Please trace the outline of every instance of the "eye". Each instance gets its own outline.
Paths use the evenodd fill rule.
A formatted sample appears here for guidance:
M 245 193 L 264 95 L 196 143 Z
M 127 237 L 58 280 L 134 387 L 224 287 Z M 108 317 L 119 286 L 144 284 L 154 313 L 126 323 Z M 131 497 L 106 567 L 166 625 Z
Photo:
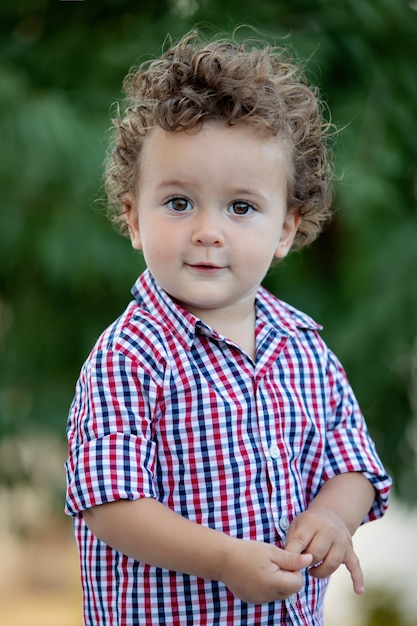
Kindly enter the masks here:
M 189 211 L 192 207 L 190 202 L 186 199 L 182 197 L 173 197 L 166 203 L 169 208 L 176 212 L 184 212 Z
M 251 213 L 255 210 L 253 206 L 250 204 L 246 202 L 242 201 L 234 201 L 228 208 L 229 211 L 233 214 L 237 216 L 245 216 Z

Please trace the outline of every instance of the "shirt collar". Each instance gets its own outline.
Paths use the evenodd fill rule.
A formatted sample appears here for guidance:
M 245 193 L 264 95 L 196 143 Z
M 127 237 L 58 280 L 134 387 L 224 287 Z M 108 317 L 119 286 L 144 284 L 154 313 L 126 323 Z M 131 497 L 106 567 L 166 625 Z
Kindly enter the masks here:
M 222 337 L 219 333 L 174 302 L 171 298 L 157 283 L 148 268 L 139 276 L 132 289 L 132 293 L 139 307 L 155 319 L 162 322 L 164 327 L 179 339 L 186 349 L 191 349 L 197 332 L 218 339 Z M 256 296 L 257 319 L 257 327 L 271 328 L 287 336 L 295 336 L 299 331 L 304 329 L 317 330 L 323 328 L 304 313 L 278 299 L 263 287 L 260 287 Z
M 304 330 L 321 330 L 322 326 L 314 321 L 310 316 L 277 298 L 262 286 L 258 290 L 256 301 L 257 311 L 257 323 L 271 327 L 271 326 L 289 336 L 294 336 Z
M 160 287 L 148 269 L 146 269 L 139 277 L 135 283 L 131 291 L 138 305 L 154 319 L 158 321 L 172 334 L 176 336 L 186 349 L 191 349 L 198 328 L 204 328 L 203 332 L 206 334 L 213 334 L 212 329 L 190 313 L 174 302 L 170 296 Z M 214 336 L 219 336 L 215 332 Z

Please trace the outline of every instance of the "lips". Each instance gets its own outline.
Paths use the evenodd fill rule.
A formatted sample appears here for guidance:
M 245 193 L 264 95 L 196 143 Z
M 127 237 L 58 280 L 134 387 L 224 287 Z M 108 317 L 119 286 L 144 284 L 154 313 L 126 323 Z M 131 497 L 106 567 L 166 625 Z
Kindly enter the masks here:
M 206 272 L 213 272 L 225 269 L 221 266 L 205 262 L 201 262 L 203 263 L 196 263 L 188 264 L 191 268 L 199 271 Z

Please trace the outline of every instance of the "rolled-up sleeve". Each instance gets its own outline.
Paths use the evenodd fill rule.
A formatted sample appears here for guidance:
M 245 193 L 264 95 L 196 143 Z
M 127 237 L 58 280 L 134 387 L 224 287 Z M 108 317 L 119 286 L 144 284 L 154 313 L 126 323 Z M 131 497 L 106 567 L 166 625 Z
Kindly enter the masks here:
M 392 483 L 391 479 L 386 472 L 376 451 L 374 443 L 369 434 L 365 421 L 353 392 L 347 380 L 346 374 L 335 356 L 330 354 L 328 377 L 330 383 L 329 414 L 327 421 L 325 461 L 323 476 L 323 483 L 336 475 L 347 472 L 360 472 L 373 484 L 376 494 L 373 504 L 364 522 L 370 521 L 381 517 L 388 507 L 388 497 Z
M 69 455 L 66 463 L 67 491 L 65 512 L 69 515 L 77 515 L 87 508 L 120 499 L 136 499 L 144 497 L 156 497 L 154 478 L 156 458 L 156 445 L 152 439 L 152 420 L 149 398 L 154 392 L 155 385 L 149 375 L 133 360 L 118 352 L 98 350 L 92 354 L 84 366 L 77 384 L 76 394 L 71 407 L 67 428 L 69 447 Z

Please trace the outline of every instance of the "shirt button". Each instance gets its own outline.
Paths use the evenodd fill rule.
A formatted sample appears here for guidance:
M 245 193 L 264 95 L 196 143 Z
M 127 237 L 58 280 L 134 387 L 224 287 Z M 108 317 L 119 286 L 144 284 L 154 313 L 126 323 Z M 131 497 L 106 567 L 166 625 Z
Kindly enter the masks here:
M 296 604 L 297 600 L 297 594 L 293 593 L 295 594 L 290 595 L 288 598 L 289 603 L 293 606 Z
M 269 449 L 269 454 L 272 459 L 277 459 L 280 455 L 278 446 L 276 444 L 272 444 Z
M 285 515 L 280 518 L 279 525 L 282 531 L 286 532 L 289 529 L 290 525 L 289 518 Z

